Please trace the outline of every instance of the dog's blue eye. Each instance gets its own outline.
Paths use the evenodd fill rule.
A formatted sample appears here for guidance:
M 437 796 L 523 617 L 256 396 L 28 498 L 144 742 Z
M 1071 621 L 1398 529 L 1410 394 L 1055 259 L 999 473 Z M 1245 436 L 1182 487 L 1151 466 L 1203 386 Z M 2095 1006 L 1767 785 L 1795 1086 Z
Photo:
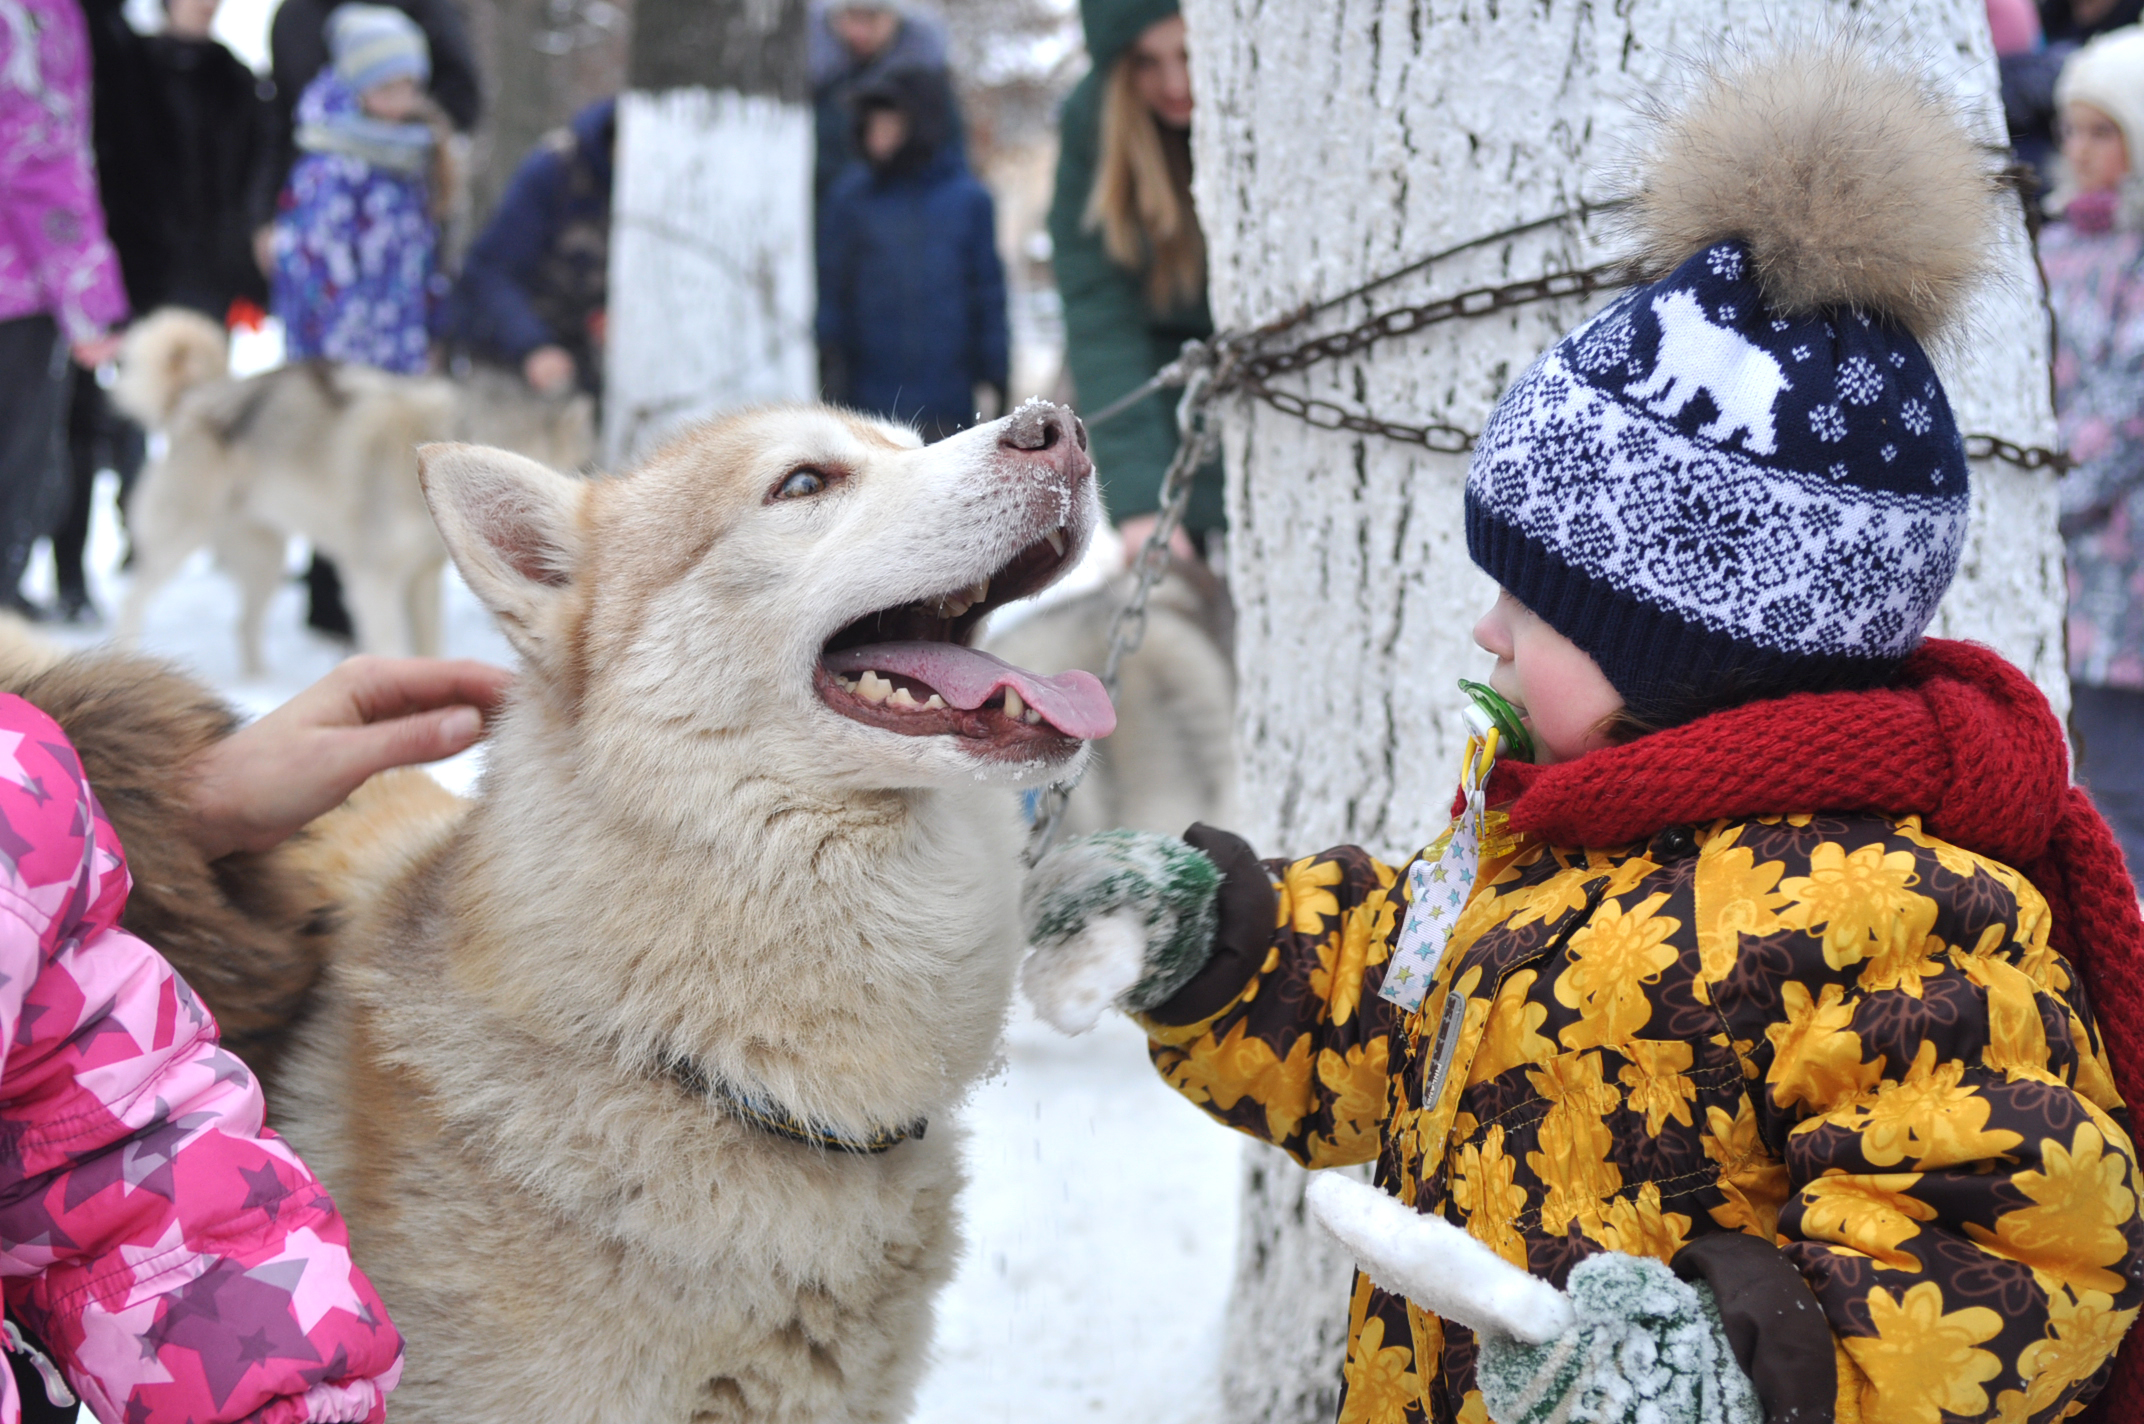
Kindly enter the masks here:
M 778 488 L 774 497 L 781 499 L 792 499 L 812 496 L 824 491 L 828 482 L 826 476 L 817 470 L 807 468 L 797 470 L 788 475 Z

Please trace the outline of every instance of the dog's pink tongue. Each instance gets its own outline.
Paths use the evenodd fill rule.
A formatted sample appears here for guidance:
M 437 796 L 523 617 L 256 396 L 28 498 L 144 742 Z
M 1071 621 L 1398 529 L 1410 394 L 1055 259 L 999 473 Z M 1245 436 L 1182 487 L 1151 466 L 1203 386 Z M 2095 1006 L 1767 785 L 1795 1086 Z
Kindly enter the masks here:
M 1029 707 L 1067 736 L 1085 740 L 1107 737 L 1116 727 L 1114 707 L 1096 676 L 1078 669 L 1048 677 L 1021 669 L 989 654 L 950 643 L 911 641 L 865 645 L 828 654 L 824 661 L 830 671 L 852 675 L 868 670 L 897 674 L 927 684 L 955 708 L 974 711 L 1005 687 L 1012 687 Z

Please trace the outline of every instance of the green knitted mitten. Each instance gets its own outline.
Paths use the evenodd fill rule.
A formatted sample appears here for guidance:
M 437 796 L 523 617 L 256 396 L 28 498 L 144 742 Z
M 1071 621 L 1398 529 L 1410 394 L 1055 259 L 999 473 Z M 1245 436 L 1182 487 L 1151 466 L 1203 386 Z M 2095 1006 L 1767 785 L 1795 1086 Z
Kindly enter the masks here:
M 1709 1287 L 1682 1281 L 1661 1261 L 1607 1252 L 1587 1259 L 1571 1270 L 1567 1292 L 1577 1322 L 1546 1343 L 1534 1345 L 1492 1331 L 1478 1335 L 1477 1373 L 1488 1415 L 1498 1424 L 1762 1424 L 1763 1410 L 1748 1379 L 1736 1362 Z
M 1175 837 L 1116 829 L 1071 841 L 1044 857 L 1028 876 L 1021 903 L 1031 952 L 1022 974 L 1022 987 L 1040 1015 L 1066 1033 L 1085 1032 L 1112 1002 L 1135 1012 L 1161 1004 L 1187 983 L 1210 958 L 1218 922 L 1219 870 L 1208 856 Z

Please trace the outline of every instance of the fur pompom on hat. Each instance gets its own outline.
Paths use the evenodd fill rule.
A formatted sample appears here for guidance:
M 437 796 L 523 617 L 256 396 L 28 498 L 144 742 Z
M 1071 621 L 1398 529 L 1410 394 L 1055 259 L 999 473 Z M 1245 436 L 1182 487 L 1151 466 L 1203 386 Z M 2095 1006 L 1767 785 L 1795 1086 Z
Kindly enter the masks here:
M 412 78 L 422 85 L 430 80 L 429 44 L 423 31 L 410 16 L 394 6 L 352 3 L 339 6 L 328 16 L 327 39 L 335 73 L 354 92 L 359 93 L 399 78 Z
M 1633 221 L 1647 284 L 1629 291 L 1546 353 L 1504 394 L 1479 440 L 1465 491 L 1469 551 L 1480 567 L 1597 662 L 1636 717 L 1663 726 L 1756 697 L 1880 682 L 1917 646 L 1958 566 L 1970 496 L 1965 453 L 1947 399 L 1922 343 L 1950 325 L 1990 261 L 1998 190 L 1956 109 L 1911 75 L 1844 38 L 1721 63 L 1703 75 L 1686 106 L 1662 117 L 1638 175 Z
M 1925 342 L 1941 332 L 1988 270 L 1997 187 L 1989 164 L 1952 104 L 1921 76 L 1877 57 L 1862 42 L 1842 37 L 1793 46 L 1767 58 L 1734 57 L 1709 71 L 1684 106 L 1660 117 L 1642 167 L 1632 215 L 1644 275 L 1656 280 L 1716 241 L 1735 238 L 1747 244 L 1757 285 L 1774 314 L 1791 318 L 1845 306 L 1883 317 Z

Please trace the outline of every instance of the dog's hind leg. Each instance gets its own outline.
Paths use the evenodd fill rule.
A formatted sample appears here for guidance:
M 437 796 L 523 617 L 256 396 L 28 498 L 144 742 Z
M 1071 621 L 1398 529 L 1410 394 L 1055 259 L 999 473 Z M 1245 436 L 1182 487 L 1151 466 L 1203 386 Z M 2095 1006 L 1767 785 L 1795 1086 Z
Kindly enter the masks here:
M 442 577 L 445 565 L 443 560 L 425 562 L 409 579 L 405 594 L 405 604 L 414 651 L 418 656 L 435 657 L 440 656 L 443 634 L 442 611 Z
M 114 641 L 126 647 L 138 642 L 149 604 L 157 592 L 177 573 L 194 550 L 208 541 L 213 529 L 213 514 L 190 506 L 178 483 L 161 461 L 145 469 L 128 503 L 127 524 L 134 553 L 131 581 L 114 629 Z
M 337 560 L 345 572 L 346 593 L 353 618 L 356 643 L 361 652 L 385 656 L 402 657 L 414 655 L 406 578 L 356 561 Z
M 287 539 L 281 532 L 260 523 L 249 521 L 234 523 L 218 531 L 213 544 L 217 565 L 238 582 L 242 596 L 239 636 L 245 677 L 256 678 L 266 675 L 263 635 L 266 612 L 284 579 Z

